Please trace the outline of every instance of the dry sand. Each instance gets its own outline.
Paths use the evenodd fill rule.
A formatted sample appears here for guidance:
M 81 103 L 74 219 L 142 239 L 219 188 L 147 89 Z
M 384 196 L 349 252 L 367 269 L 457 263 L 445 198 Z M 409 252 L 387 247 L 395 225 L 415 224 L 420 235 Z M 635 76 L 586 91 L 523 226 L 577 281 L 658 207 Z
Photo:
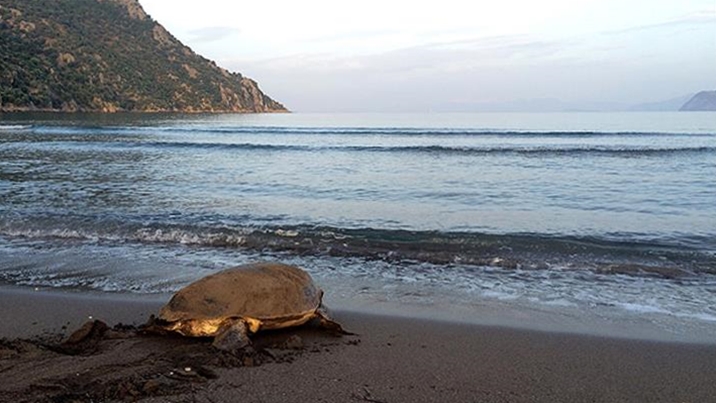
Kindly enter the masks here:
M 716 345 L 678 344 L 584 336 L 375 315 L 345 311 L 335 312 L 336 319 L 358 336 L 334 337 L 311 327 L 264 334 L 255 339 L 255 351 L 238 356 L 215 352 L 208 341 L 138 334 L 133 327 L 122 327 L 101 331 L 78 345 L 61 347 L 59 341 L 91 316 L 113 325 L 118 322 L 141 324 L 162 304 L 162 300 L 108 296 L 95 296 L 6 288 L 0 290 L 0 341 L 0 402 L 88 402 L 121 401 L 164 402 L 518 402 L 716 402 Z

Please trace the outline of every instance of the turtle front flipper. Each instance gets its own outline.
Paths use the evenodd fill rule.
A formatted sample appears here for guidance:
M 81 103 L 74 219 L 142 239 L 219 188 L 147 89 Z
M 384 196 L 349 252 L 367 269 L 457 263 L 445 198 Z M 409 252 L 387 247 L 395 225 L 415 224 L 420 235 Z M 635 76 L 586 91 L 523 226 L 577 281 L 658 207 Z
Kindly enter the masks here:
M 236 352 L 245 348 L 251 345 L 251 341 L 248 335 L 250 330 L 250 324 L 243 319 L 227 319 L 222 325 L 214 338 L 212 345 L 213 347 L 223 351 L 232 352 Z

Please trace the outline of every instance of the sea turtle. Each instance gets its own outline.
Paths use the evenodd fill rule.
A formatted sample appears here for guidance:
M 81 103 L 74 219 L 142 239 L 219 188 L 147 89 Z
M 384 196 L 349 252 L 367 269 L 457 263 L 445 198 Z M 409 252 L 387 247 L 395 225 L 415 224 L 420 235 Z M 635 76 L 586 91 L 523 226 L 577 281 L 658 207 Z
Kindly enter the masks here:
M 340 325 L 329 317 L 322 303 L 323 292 L 313 281 L 309 274 L 297 267 L 278 263 L 255 263 L 232 268 L 207 276 L 179 290 L 161 310 L 154 323 L 159 328 L 192 337 L 214 337 L 213 345 L 220 350 L 238 350 L 251 344 L 248 335 L 263 330 L 283 328 L 300 325 L 317 318 L 321 326 L 339 334 L 348 334 Z

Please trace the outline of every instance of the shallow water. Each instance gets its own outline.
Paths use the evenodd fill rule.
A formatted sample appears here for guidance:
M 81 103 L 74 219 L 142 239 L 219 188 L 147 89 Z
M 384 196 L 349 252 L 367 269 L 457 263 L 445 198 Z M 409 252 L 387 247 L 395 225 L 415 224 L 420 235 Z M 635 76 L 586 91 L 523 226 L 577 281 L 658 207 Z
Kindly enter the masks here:
M 116 292 L 165 293 L 222 267 L 255 260 L 278 259 L 306 267 L 343 305 L 384 303 L 399 306 L 429 306 L 468 311 L 492 304 L 632 320 L 647 320 L 667 329 L 693 326 L 716 336 L 716 115 L 709 113 L 566 114 L 284 115 L 2 115 L 0 122 L 0 281 L 8 284 Z

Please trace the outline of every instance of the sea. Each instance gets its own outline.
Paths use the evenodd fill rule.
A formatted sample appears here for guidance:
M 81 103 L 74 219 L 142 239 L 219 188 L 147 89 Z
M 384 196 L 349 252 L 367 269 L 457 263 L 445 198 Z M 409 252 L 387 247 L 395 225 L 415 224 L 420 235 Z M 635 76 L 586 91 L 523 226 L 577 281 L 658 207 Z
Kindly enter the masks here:
M 339 310 L 352 310 L 612 336 L 716 343 L 716 112 L 572 113 L 272 114 L 0 114 L 0 285 L 32 289 L 164 298 L 194 280 L 231 266 L 256 261 L 281 261 L 307 269 L 326 292 L 326 304 Z

